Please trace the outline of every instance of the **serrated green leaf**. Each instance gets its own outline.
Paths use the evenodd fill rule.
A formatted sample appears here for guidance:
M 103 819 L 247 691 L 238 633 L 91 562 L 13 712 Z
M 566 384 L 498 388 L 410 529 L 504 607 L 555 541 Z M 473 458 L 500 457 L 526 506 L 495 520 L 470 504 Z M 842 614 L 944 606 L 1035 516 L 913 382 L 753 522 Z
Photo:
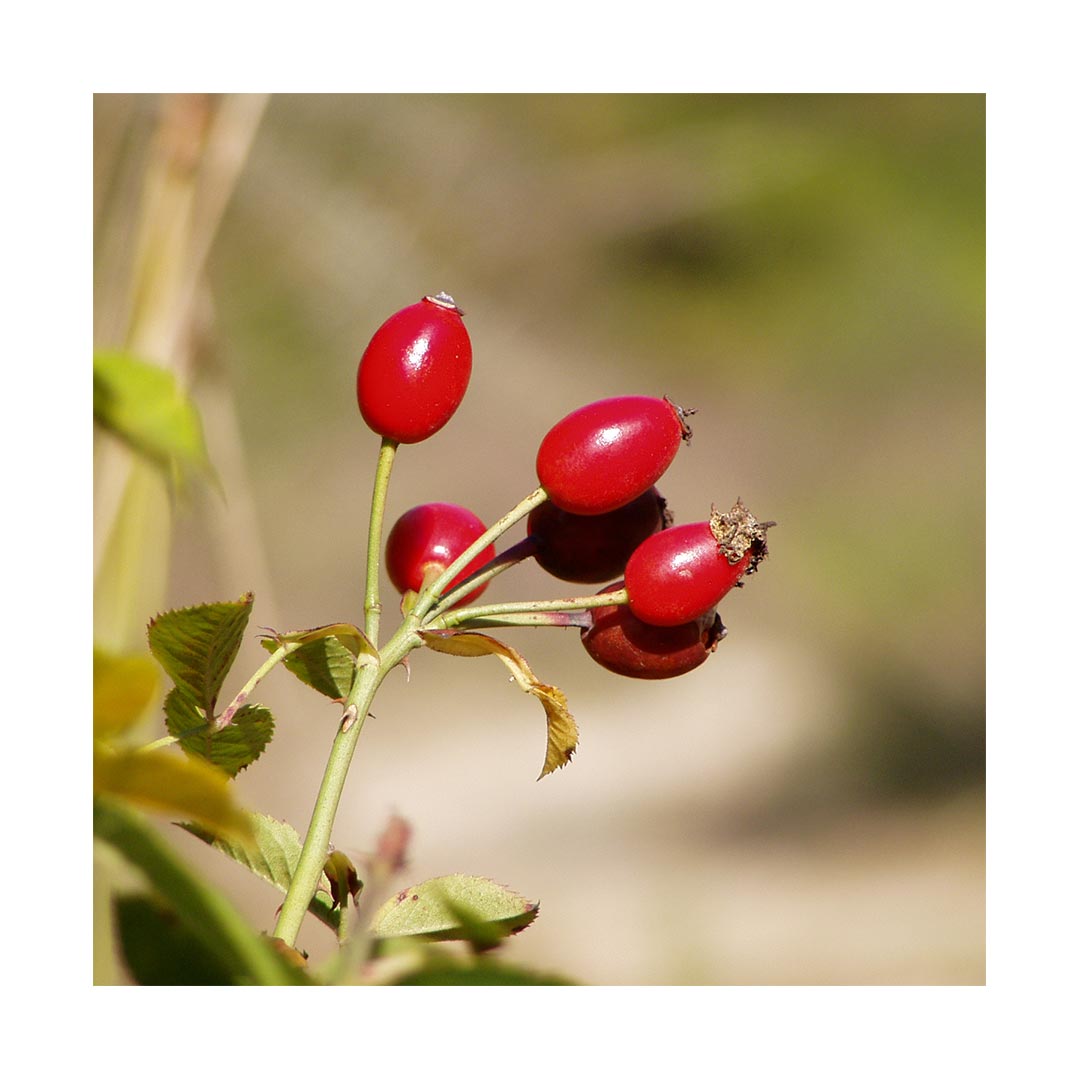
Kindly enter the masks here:
M 165 719 L 168 732 L 179 740 L 179 744 L 184 751 L 205 759 L 223 770 L 228 776 L 233 777 L 257 759 L 272 739 L 274 728 L 273 716 L 268 709 L 259 705 L 244 705 L 237 711 L 228 725 L 217 730 L 207 723 L 207 718 L 177 687 L 167 695 L 165 702 Z
M 194 475 L 212 476 L 198 410 L 178 385 L 173 373 L 158 366 L 119 352 L 96 352 L 93 366 L 93 408 L 95 422 L 119 437 L 136 451 L 163 469 L 171 482 L 182 486 Z
M 192 986 L 197 985 L 233 985 L 240 973 L 233 970 L 182 923 L 173 910 L 157 899 L 149 896 L 118 897 L 114 904 L 117 933 L 124 961 L 130 974 L 138 985 Z
M 248 835 L 249 826 L 246 815 L 234 801 L 227 777 L 220 769 L 201 759 L 185 757 L 163 749 L 149 751 L 133 750 L 114 752 L 94 743 L 94 794 L 105 795 L 159 814 L 193 820 L 219 834 L 235 837 Z
M 207 719 L 213 719 L 217 698 L 225 678 L 237 655 L 250 614 L 254 595 L 247 593 L 236 602 L 219 602 L 170 611 L 157 616 L 148 623 L 148 638 L 151 651 L 184 696 L 205 713 Z
M 427 940 L 473 940 L 486 947 L 496 939 L 518 932 L 536 919 L 539 906 L 507 888 L 487 878 L 467 875 L 450 875 L 429 880 L 401 891 L 387 901 L 373 917 L 369 930 L 377 938 L 417 937 Z
M 94 738 L 106 738 L 120 734 L 132 726 L 142 717 L 158 690 L 160 679 L 159 671 L 151 656 L 143 654 L 116 655 L 95 648 L 93 654 L 93 674 Z
M 252 813 L 248 817 L 252 840 L 242 842 L 187 823 L 181 825 L 185 830 L 247 868 L 283 893 L 287 892 L 300 857 L 302 846 L 301 839 L 295 829 L 287 823 L 262 814 Z M 330 900 L 330 884 L 323 874 L 318 891 L 309 905 L 309 911 L 336 932 L 338 928 L 340 916 Z
M 301 645 L 283 661 L 285 668 L 307 685 L 335 701 L 344 701 L 351 687 L 357 664 L 378 663 L 378 652 L 359 628 L 350 623 L 336 623 L 307 630 L 273 634 L 262 642 L 263 647 L 272 653 L 282 644 L 297 643 Z
M 326 637 L 303 645 L 283 660 L 284 667 L 304 683 L 334 701 L 343 701 L 348 695 L 356 669 L 356 658 L 336 637 Z M 273 652 L 277 647 L 275 642 L 263 640 L 263 645 Z
M 547 738 L 544 764 L 539 779 L 568 764 L 577 748 L 579 737 L 577 725 L 569 710 L 565 694 L 557 687 L 541 683 L 534 674 L 524 657 L 511 647 L 490 636 L 470 631 L 428 631 L 420 633 L 425 645 L 433 650 L 453 655 L 472 657 L 495 655 L 504 663 L 520 688 L 538 699 L 544 708 L 547 722 Z

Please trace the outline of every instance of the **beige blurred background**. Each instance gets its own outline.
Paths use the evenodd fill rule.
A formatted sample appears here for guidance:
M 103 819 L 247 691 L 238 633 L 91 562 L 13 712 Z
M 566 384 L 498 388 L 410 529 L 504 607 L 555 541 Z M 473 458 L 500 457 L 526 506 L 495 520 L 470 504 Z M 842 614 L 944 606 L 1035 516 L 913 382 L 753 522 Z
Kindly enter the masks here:
M 460 411 L 436 438 L 398 453 L 386 522 L 420 501 L 459 501 L 491 521 L 535 487 L 535 448 L 552 423 L 583 402 L 623 393 L 664 394 L 697 410 L 694 437 L 659 485 L 680 522 L 742 497 L 758 516 L 776 519 L 769 563 L 721 608 L 730 635 L 703 668 L 657 685 L 620 679 L 593 665 L 570 630 L 505 631 L 541 677 L 566 691 L 583 736 L 573 764 L 539 783 L 544 715 L 495 662 L 414 653 L 410 678 L 390 677 L 361 739 L 334 833 L 337 846 L 360 856 L 393 811 L 413 824 L 410 881 L 455 871 L 488 875 L 541 902 L 541 918 L 507 947 L 507 957 L 598 984 L 972 984 L 984 982 L 984 99 L 980 96 L 777 96 L 589 95 L 168 97 L 99 95 L 95 100 L 95 346 L 129 348 L 176 371 L 199 404 L 223 496 L 207 488 L 181 508 L 154 493 L 128 548 L 129 588 L 96 596 L 96 633 L 112 647 L 140 647 L 147 618 L 160 608 L 256 593 L 252 626 L 227 692 L 261 661 L 255 625 L 292 629 L 361 617 L 366 520 L 378 440 L 360 421 L 353 388 L 358 355 L 381 320 L 424 294 L 447 289 L 464 309 L 474 348 L 474 378 Z M 256 695 L 275 712 L 278 733 L 263 758 L 236 780 L 245 804 L 305 828 L 340 710 L 278 671 Z M 173 828 L 167 834 L 263 928 L 271 928 L 280 895 Z M 104 533 L 124 490 L 121 454 L 99 439 L 95 444 L 95 534 Z M 494 583 L 492 600 L 562 596 L 566 587 L 525 566 Z M 334 947 L 325 929 L 307 925 L 299 941 L 317 960 Z

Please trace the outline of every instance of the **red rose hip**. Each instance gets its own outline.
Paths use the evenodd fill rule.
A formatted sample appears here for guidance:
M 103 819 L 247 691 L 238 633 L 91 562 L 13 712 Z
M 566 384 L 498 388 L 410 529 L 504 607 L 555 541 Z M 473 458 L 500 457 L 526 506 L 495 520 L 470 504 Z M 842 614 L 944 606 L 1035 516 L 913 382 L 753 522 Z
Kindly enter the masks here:
M 622 574 L 629 557 L 644 539 L 671 523 L 665 500 L 653 486 L 646 492 L 619 509 L 604 514 L 587 516 L 572 514 L 557 507 L 549 501 L 542 503 L 529 514 L 528 533 L 536 548 L 535 560 L 544 570 L 560 580 L 582 583 L 600 583 Z
M 440 293 L 396 312 L 377 330 L 360 359 L 357 375 L 357 397 L 363 419 L 375 433 L 400 443 L 417 443 L 431 436 L 447 423 L 464 398 L 471 372 L 472 358 L 471 342 L 455 302 L 448 294 Z
M 603 514 L 615 510 L 643 494 L 658 480 L 673 460 L 681 441 L 688 441 L 691 433 L 685 422 L 686 413 L 664 398 L 628 396 L 595 401 L 567 415 L 550 430 L 541 443 L 537 457 L 537 475 L 551 502 L 563 511 L 584 516 Z
M 654 680 L 670 678 L 684 674 L 700 666 L 714 651 L 726 632 L 718 615 L 712 610 L 691 621 L 674 626 L 661 627 L 642 622 L 624 604 L 592 609 L 592 626 L 582 631 L 581 640 L 587 652 L 600 665 L 613 673 L 627 677 Z M 612 591 L 622 587 L 623 582 L 615 582 L 603 591 Z
M 712 609 L 743 576 L 754 572 L 767 554 L 765 532 L 773 523 L 759 523 L 739 500 L 729 513 L 721 514 L 714 509 L 709 521 L 677 526 L 646 538 L 630 558 L 624 571 L 630 610 L 641 620 L 655 626 L 675 626 L 695 619 Z
M 426 576 L 443 571 L 487 530 L 485 524 L 467 508 L 447 503 L 431 503 L 414 507 L 401 516 L 392 528 L 386 543 L 386 566 L 391 582 L 400 593 L 421 591 Z M 447 588 L 447 592 L 491 559 L 495 553 L 494 545 L 489 545 L 458 574 Z M 485 583 L 461 599 L 457 604 L 463 604 L 478 597 L 486 587 Z

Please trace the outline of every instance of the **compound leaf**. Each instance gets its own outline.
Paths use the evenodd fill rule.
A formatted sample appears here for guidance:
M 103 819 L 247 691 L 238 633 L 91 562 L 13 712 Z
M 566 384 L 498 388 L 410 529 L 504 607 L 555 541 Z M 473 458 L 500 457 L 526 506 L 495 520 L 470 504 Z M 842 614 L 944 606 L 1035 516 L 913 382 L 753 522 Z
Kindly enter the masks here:
M 257 759 L 272 739 L 274 728 L 273 716 L 266 707 L 259 705 L 244 705 L 235 713 L 231 722 L 223 728 L 215 730 L 206 717 L 179 688 L 174 688 L 167 696 L 165 702 L 165 718 L 168 732 L 177 738 L 182 749 L 189 753 L 205 759 L 222 769 L 229 777 L 233 777 Z
M 237 655 L 250 614 L 254 595 L 247 593 L 236 602 L 219 602 L 170 611 L 157 616 L 148 623 L 148 638 L 151 651 L 181 692 L 211 720 L 223 682 Z

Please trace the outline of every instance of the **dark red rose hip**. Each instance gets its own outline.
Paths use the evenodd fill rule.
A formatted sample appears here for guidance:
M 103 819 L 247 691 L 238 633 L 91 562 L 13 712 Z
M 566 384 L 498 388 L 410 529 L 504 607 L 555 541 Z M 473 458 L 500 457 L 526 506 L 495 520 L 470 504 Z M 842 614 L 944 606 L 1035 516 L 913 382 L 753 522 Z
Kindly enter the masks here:
M 714 509 L 709 521 L 676 526 L 647 538 L 632 555 L 626 566 L 625 579 L 630 608 L 639 619 L 655 626 L 676 626 L 697 618 L 713 608 L 744 575 L 753 573 L 767 554 L 765 532 L 773 523 L 759 523 L 739 500 L 729 513 L 721 514 Z
M 528 534 L 536 545 L 535 560 L 544 570 L 560 580 L 581 583 L 600 583 L 622 574 L 629 557 L 643 540 L 670 523 L 665 501 L 653 486 L 646 492 L 619 509 L 604 514 L 585 516 L 569 513 L 548 501 L 535 508 L 528 518 Z
M 386 543 L 386 566 L 391 582 L 399 592 L 420 591 L 429 572 L 444 570 L 487 530 L 485 524 L 467 508 L 447 503 L 431 503 L 412 508 L 400 517 L 391 530 Z M 447 588 L 447 592 L 491 559 L 495 552 L 494 545 L 489 545 L 458 574 Z M 457 604 L 463 604 L 478 597 L 486 587 L 485 583 L 461 599 Z
M 552 503 L 570 513 L 587 516 L 606 513 L 625 505 L 652 487 L 672 462 L 681 441 L 690 439 L 683 412 L 666 399 L 628 396 L 595 401 L 565 416 L 546 435 L 537 451 L 537 476 Z
M 362 355 L 357 371 L 357 397 L 363 419 L 376 434 L 403 443 L 417 443 L 431 436 L 447 423 L 463 399 L 471 375 L 472 355 L 470 339 L 453 298 L 442 292 L 396 312 L 378 329 Z
M 628 677 L 653 680 L 671 678 L 684 674 L 700 666 L 714 651 L 726 632 L 718 615 L 712 610 L 693 620 L 676 626 L 660 627 L 641 622 L 624 604 L 592 609 L 592 626 L 582 631 L 581 640 L 587 652 L 600 665 L 616 674 Z M 612 591 L 622 587 L 623 582 L 615 582 L 603 591 Z

